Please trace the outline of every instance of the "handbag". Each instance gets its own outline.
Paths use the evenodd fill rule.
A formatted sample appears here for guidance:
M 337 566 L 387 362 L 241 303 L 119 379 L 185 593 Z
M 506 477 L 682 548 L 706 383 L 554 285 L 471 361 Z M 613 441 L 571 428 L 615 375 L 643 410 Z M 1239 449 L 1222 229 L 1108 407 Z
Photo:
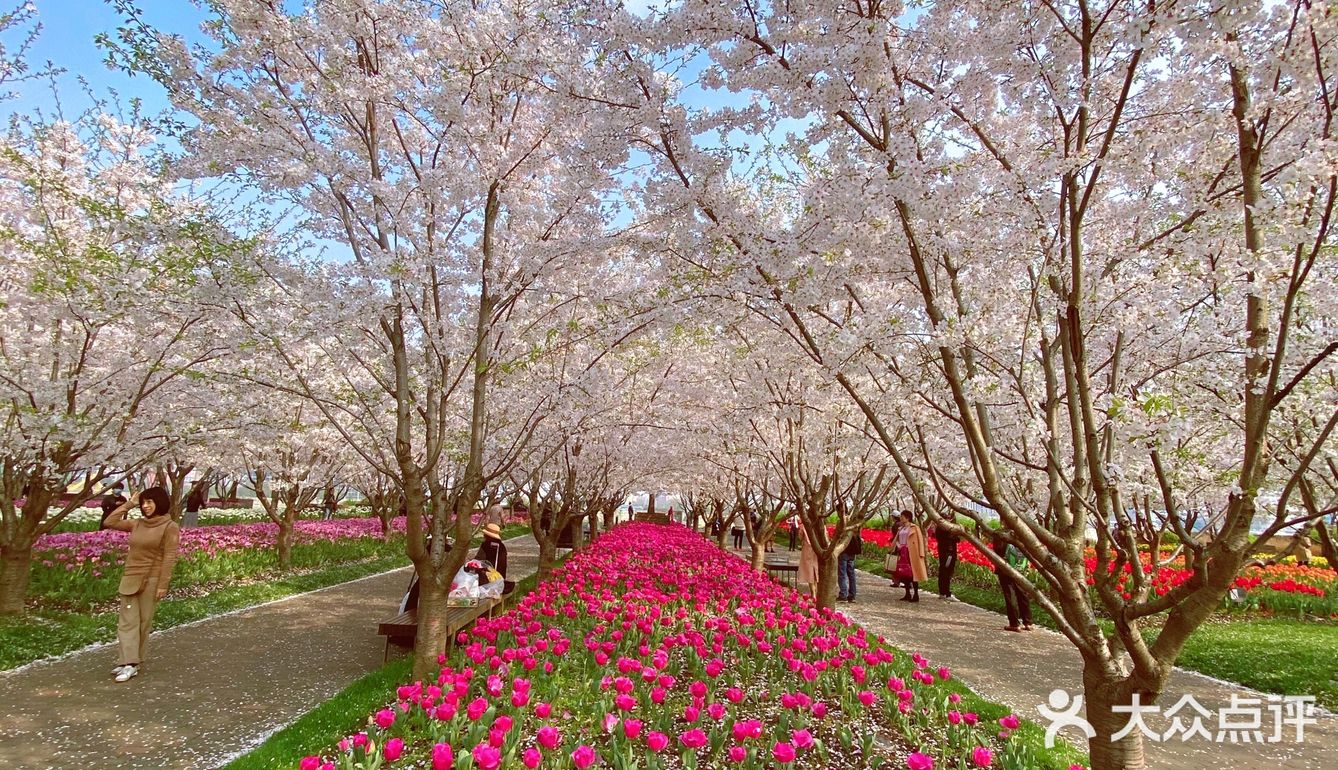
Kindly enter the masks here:
M 883 567 L 885 572 L 891 574 L 895 573 L 898 565 L 899 557 L 898 553 L 895 551 L 891 551 L 885 555 Z

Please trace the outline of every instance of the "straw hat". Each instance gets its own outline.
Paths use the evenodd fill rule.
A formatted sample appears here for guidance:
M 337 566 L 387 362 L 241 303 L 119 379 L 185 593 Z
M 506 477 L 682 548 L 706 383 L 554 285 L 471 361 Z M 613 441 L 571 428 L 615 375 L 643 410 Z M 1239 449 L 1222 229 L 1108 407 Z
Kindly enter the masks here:
M 490 536 L 497 539 L 501 539 L 501 527 L 495 523 L 488 523 L 483 529 L 483 534 L 486 536 Z

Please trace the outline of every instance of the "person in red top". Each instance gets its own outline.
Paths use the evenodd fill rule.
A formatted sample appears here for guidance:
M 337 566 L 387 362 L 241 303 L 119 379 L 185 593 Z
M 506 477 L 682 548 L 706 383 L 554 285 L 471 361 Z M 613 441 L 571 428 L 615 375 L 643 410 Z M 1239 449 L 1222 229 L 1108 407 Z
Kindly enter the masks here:
M 107 519 L 105 527 L 129 533 L 129 547 L 124 574 L 118 588 L 120 608 L 117 630 L 118 642 L 118 662 L 113 669 L 115 681 L 123 683 L 136 675 L 146 656 L 148 639 L 157 602 L 165 597 L 178 553 L 180 526 L 170 517 L 171 498 L 163 487 L 152 487 L 137 494 L 114 510 Z M 125 515 L 137 504 L 141 509 L 144 518 L 126 521 Z

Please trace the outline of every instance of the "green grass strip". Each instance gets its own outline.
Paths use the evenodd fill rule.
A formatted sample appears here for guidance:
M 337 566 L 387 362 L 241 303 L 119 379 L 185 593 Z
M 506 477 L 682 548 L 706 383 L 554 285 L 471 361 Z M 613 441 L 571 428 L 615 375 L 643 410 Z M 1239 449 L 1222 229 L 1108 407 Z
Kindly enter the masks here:
M 1331 711 L 1338 711 L 1338 660 L 1333 651 L 1338 648 L 1338 624 L 1289 618 L 1241 618 L 1221 621 L 1209 620 L 1191 634 L 1176 662 L 1178 667 L 1268 693 L 1315 696 L 1317 705 Z M 964 585 L 953 587 L 954 595 L 964 602 L 1000 613 L 1004 613 L 1004 600 L 998 591 Z M 1057 626 L 1049 614 L 1034 603 L 1032 607 L 1034 623 L 1055 630 Z M 1143 635 L 1150 642 L 1157 637 L 1158 628 L 1143 630 Z M 1102 621 L 1109 631 L 1109 621 Z
M 408 565 L 405 556 L 397 555 L 338 565 L 303 574 L 277 577 L 273 580 L 217 589 L 204 596 L 165 601 L 159 604 L 154 623 L 156 631 L 353 580 Z M 0 670 L 6 670 L 38 660 L 63 654 L 100 642 L 108 642 L 115 639 L 117 612 L 103 612 L 91 614 L 39 608 L 20 618 L 0 618 Z

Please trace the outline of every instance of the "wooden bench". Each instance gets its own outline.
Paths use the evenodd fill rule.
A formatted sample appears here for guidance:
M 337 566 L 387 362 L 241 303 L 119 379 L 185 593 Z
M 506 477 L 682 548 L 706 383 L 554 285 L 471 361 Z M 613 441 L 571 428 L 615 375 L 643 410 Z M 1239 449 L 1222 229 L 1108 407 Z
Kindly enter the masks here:
M 768 575 L 780 583 L 789 585 L 792 587 L 797 587 L 797 581 L 798 565 L 786 563 L 769 562 L 765 562 L 764 567 Z
M 492 617 L 503 612 L 509 592 L 500 597 L 482 600 L 475 606 L 451 607 L 447 609 L 444 621 L 447 635 L 447 650 L 452 649 L 457 634 L 470 626 L 479 618 L 485 616 Z M 412 609 L 378 624 L 378 635 L 387 636 L 383 660 L 388 659 L 389 647 L 392 641 L 412 647 L 416 636 L 418 621 L 416 609 Z M 514 583 L 510 586 L 514 591 Z

